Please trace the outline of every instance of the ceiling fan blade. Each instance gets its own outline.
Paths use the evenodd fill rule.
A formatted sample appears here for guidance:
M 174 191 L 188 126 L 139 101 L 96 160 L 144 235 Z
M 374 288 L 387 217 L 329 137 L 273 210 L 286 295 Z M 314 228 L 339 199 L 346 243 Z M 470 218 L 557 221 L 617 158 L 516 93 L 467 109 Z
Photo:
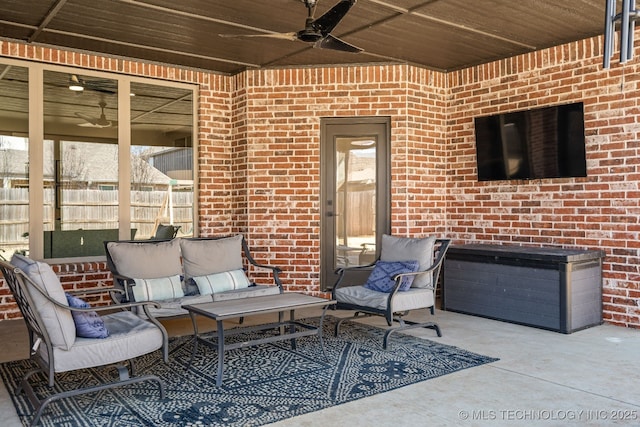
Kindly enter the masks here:
M 94 117 L 81 113 L 75 112 L 74 114 L 86 122 L 90 125 L 95 125 L 98 119 L 99 118 Z M 84 124 L 79 124 L 79 126 L 82 126 Z
M 81 113 L 75 112 L 74 114 L 78 117 L 85 121 L 84 123 L 79 123 L 78 126 L 83 127 L 105 128 L 113 125 L 114 124 L 103 116 L 98 118 Z
M 99 128 L 107 128 L 112 126 L 112 123 L 110 122 L 107 124 L 102 124 L 86 122 L 85 123 L 81 123 L 76 126 L 82 127 Z
M 325 36 L 329 34 L 337 25 L 356 2 L 356 0 L 342 0 L 320 17 L 314 20 L 312 24 L 313 28 L 321 33 Z
M 254 34 L 219 34 L 220 37 L 227 38 L 270 38 L 286 40 L 294 41 L 297 40 L 297 33 L 293 32 L 288 33 L 276 33 Z
M 363 49 L 350 44 L 330 34 L 318 41 L 314 46 L 316 48 L 330 49 L 345 52 L 358 53 L 363 51 Z

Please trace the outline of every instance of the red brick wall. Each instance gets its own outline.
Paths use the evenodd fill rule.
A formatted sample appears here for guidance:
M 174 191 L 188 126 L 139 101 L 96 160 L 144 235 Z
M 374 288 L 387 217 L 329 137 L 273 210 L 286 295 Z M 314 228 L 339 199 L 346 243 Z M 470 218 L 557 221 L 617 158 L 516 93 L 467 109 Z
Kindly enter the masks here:
M 368 116 L 391 116 L 392 228 L 395 234 L 420 234 L 443 233 L 445 229 L 446 136 L 445 131 L 445 75 L 406 66 L 365 67 L 247 71 L 242 100 L 245 107 L 247 145 L 241 149 L 247 160 L 247 236 L 257 257 L 270 264 L 281 266 L 284 271 L 283 281 L 288 289 L 319 295 L 319 284 L 320 119 L 324 117 Z
M 637 61 L 623 66 L 614 63 L 610 70 L 602 70 L 601 39 L 595 38 L 504 60 L 448 74 L 451 91 L 448 109 L 450 124 L 448 210 L 449 234 L 455 241 L 501 243 L 521 245 L 575 247 L 606 250 L 604 265 L 604 317 L 607 322 L 640 328 L 639 247 L 640 158 L 638 137 L 640 113 L 639 68 Z M 584 102 L 588 176 L 584 178 L 494 182 L 477 182 L 475 163 L 474 116 L 578 101 Z
M 606 250 L 604 306 L 607 322 L 640 328 L 638 276 L 638 182 L 640 178 L 637 171 L 638 67 L 633 61 L 623 68 L 615 63 L 610 71 L 601 70 L 600 39 L 592 39 L 446 74 L 404 65 L 313 69 L 254 70 L 231 77 L 22 45 L 0 41 L 0 55 L 198 84 L 200 88 L 199 114 L 199 226 L 202 235 L 246 234 L 258 261 L 281 266 L 285 271 L 283 279 L 288 289 L 319 294 L 319 134 L 321 117 L 366 116 L 387 116 L 391 117 L 392 232 L 401 235 L 448 234 L 456 243 L 481 242 L 597 248 Z M 475 116 L 573 101 L 584 101 L 586 114 L 588 178 L 498 182 L 476 182 L 473 120 Z M 15 316 L 6 287 L 0 287 L 0 319 Z M 81 282 L 91 276 L 80 265 L 67 274 Z

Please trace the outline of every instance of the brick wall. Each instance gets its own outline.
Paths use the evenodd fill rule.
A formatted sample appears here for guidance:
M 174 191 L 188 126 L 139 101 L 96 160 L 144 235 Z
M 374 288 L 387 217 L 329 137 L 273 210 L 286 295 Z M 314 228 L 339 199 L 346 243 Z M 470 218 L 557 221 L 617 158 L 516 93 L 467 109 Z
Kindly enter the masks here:
M 637 170 L 638 66 L 632 63 L 621 67 L 615 63 L 610 71 L 602 71 L 599 38 L 595 38 L 464 70 L 445 74 L 404 65 L 268 70 L 251 70 L 233 77 L 1 42 L 0 55 L 198 84 L 200 88 L 199 114 L 199 190 L 198 224 L 202 235 L 246 234 L 258 261 L 283 267 L 286 288 L 319 295 L 319 134 L 321 117 L 384 116 L 391 117 L 392 232 L 401 235 L 448 234 L 456 243 L 481 242 L 599 248 L 606 250 L 604 306 L 607 322 L 640 328 L 638 269 L 639 174 Z M 498 182 L 476 182 L 473 116 L 574 101 L 585 102 L 588 168 L 588 178 Z M 6 287 L 0 287 L 0 319 L 15 316 Z M 78 278 L 78 271 L 60 272 Z
M 387 116 L 391 117 L 392 231 L 398 234 L 420 234 L 443 233 L 445 226 L 445 140 L 445 75 L 406 66 L 363 66 L 359 67 L 318 69 L 313 68 L 253 71 L 246 72 L 242 96 L 248 144 L 241 149 L 248 166 L 246 178 L 247 200 L 247 236 L 257 257 L 270 264 L 281 266 L 284 271 L 283 282 L 288 289 L 316 295 L 320 293 L 319 273 L 320 197 L 320 119 L 324 117 Z
M 542 246 L 580 247 L 605 250 L 604 273 L 604 317 L 607 322 L 640 328 L 639 247 L 640 158 L 638 137 L 640 113 L 639 68 L 637 61 L 623 66 L 614 63 L 610 70 L 602 70 L 601 39 L 594 38 L 447 74 L 451 90 L 448 107 L 449 119 L 449 156 L 448 221 L 450 236 L 457 241 Z M 578 101 L 584 102 L 588 176 L 584 178 L 494 182 L 476 182 L 473 117 L 509 111 Z

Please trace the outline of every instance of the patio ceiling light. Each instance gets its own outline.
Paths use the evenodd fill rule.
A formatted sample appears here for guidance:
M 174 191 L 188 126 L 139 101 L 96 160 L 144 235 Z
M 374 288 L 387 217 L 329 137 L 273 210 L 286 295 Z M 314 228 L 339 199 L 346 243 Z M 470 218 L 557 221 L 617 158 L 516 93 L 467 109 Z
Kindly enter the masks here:
M 80 92 L 84 90 L 84 86 L 82 81 L 76 76 L 78 75 L 71 75 L 69 81 L 69 85 L 68 87 L 71 91 Z

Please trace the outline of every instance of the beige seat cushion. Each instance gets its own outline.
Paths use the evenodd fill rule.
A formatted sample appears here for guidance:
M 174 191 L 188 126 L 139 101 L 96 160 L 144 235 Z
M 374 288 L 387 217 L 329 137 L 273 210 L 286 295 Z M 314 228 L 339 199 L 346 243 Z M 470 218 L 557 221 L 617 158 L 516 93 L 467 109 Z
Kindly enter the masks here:
M 148 321 L 140 318 L 130 311 L 123 311 L 102 316 L 110 333 L 109 337 L 103 339 L 87 338 L 77 338 L 73 346 L 68 351 L 59 347 L 54 348 L 55 372 L 62 372 L 111 364 L 131 359 L 151 352 L 161 348 L 163 344 L 163 336 L 160 329 Z M 42 345 L 39 352 L 47 361 L 47 354 Z
M 391 294 L 368 289 L 363 286 L 350 286 L 336 289 L 335 295 L 338 302 L 352 304 L 382 310 L 387 310 L 387 300 Z M 393 299 L 392 306 L 392 312 L 399 312 L 430 307 L 434 305 L 434 291 L 428 288 L 410 288 L 409 290 L 396 293 Z

